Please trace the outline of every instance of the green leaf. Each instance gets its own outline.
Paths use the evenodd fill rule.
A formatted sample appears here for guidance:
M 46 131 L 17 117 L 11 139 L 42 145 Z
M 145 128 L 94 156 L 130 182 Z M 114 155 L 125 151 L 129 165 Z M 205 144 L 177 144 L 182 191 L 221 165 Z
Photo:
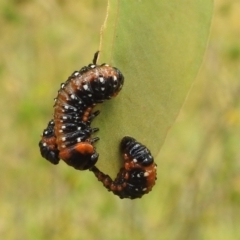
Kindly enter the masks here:
M 208 38 L 213 6 L 213 2 L 208 0 L 195 1 L 189 0 L 130 0 L 109 0 L 107 12 L 107 18 L 103 27 L 99 63 L 106 62 L 120 69 L 125 77 L 124 87 L 117 97 L 104 103 L 101 107 L 101 115 L 95 120 L 94 125 L 100 127 L 99 135 L 101 139 L 97 145 L 97 151 L 101 154 L 97 166 L 102 170 L 114 177 L 122 164 L 121 156 L 119 152 L 119 144 L 123 136 L 128 135 L 133 137 L 147 146 L 156 158 L 168 131 L 173 124 L 184 102 L 192 83 L 196 76 L 202 61 Z

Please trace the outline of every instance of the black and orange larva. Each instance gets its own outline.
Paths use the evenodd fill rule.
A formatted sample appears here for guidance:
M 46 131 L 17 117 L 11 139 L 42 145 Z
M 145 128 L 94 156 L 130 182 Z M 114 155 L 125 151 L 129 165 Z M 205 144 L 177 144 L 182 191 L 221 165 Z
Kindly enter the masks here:
M 121 198 L 129 198 L 131 199 L 140 198 L 149 192 L 155 184 L 156 178 L 156 165 L 152 156 L 148 148 L 130 137 L 124 137 L 121 142 L 121 152 L 123 153 L 124 165 L 120 170 L 115 180 L 113 180 L 107 175 L 100 171 L 95 165 L 98 159 L 98 154 L 92 144 L 100 139 L 97 137 L 91 139 L 91 135 L 99 130 L 98 128 L 91 128 L 91 122 L 99 113 L 99 111 L 92 112 L 95 105 L 117 95 L 123 86 L 124 78 L 119 70 L 106 64 L 96 65 L 98 52 L 94 55 L 93 64 L 84 67 L 79 71 L 73 72 L 66 82 L 61 84 L 61 87 L 55 100 L 54 111 L 54 119 L 49 122 L 47 127 L 43 132 L 42 138 L 39 144 L 41 155 L 53 164 L 58 164 L 61 158 L 69 165 L 79 170 L 84 170 L 88 169 L 94 173 L 98 180 L 102 182 L 105 187 Z
M 90 170 L 94 173 L 98 180 L 102 182 L 105 187 L 110 191 L 121 198 L 128 198 L 132 199 L 139 198 L 151 191 L 153 186 L 155 185 L 156 177 L 156 168 L 157 166 L 154 162 L 154 160 L 148 148 L 135 140 L 134 138 L 126 136 L 122 139 L 120 147 L 123 155 L 124 161 L 124 166 L 120 170 L 114 181 L 107 175 L 103 173 L 94 165 Z
M 106 64 L 96 65 L 98 54 L 98 52 L 94 55 L 93 64 L 84 67 L 79 71 L 73 72 L 66 82 L 61 84 L 61 87 L 55 100 L 54 111 L 54 118 L 50 125 L 44 130 L 42 138 L 39 143 L 40 151 L 43 157 L 55 164 L 57 164 L 59 159 L 63 160 L 69 165 L 80 170 L 85 170 L 94 166 L 98 159 L 98 154 L 92 144 L 100 139 L 97 137 L 91 139 L 91 135 L 99 130 L 98 128 L 91 128 L 91 122 L 99 113 L 99 111 L 91 112 L 97 103 L 100 103 L 117 95 L 123 86 L 124 78 L 121 72 L 116 68 Z

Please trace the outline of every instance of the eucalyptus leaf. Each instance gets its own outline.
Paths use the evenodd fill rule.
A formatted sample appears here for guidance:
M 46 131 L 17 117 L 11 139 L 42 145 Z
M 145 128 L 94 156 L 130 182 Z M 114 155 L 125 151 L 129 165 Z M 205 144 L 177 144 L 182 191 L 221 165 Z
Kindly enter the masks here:
M 195 1 L 189 0 L 109 0 L 106 20 L 102 29 L 99 63 L 106 62 L 120 69 L 126 79 L 122 90 L 118 96 L 100 106 L 102 112 L 92 125 L 100 127 L 98 135 L 101 139 L 96 146 L 100 156 L 97 166 L 109 175 L 114 177 L 122 164 L 121 156 L 119 150 L 119 144 L 123 136 L 128 135 L 133 137 L 148 147 L 156 158 L 160 150 L 168 131 L 173 124 L 181 108 L 201 65 L 208 39 L 213 7 L 213 2 L 208 0 Z

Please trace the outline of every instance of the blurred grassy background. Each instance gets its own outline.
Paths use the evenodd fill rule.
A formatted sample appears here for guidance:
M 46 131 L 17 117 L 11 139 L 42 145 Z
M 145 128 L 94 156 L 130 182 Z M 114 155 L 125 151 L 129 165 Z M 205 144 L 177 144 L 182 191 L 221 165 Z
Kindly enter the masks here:
M 100 27 L 104 19 L 106 1 L 90 0 L 86 1 L 68 0 L 52 0 L 46 1 L 34 0 L 0 0 L 0 80 L 2 96 L 0 103 L 1 115 L 0 125 L 1 133 L 0 150 L 2 154 L 0 182 L 0 239 L 64 239 L 112 239 L 117 240 L 140 239 L 177 239 L 181 240 L 190 239 L 240 239 L 240 162 L 239 141 L 240 119 L 239 101 L 240 83 L 240 0 L 216 0 L 211 36 L 204 62 L 198 77 L 174 126 L 171 130 L 158 157 L 158 180 L 153 192 L 138 201 L 121 200 L 106 191 L 102 187 L 89 172 L 77 172 L 62 163 L 56 167 L 41 158 L 38 147 L 41 132 L 51 117 L 53 100 L 56 95 L 56 87 L 67 78 L 72 71 L 78 69 L 92 60 L 92 55 L 98 48 Z

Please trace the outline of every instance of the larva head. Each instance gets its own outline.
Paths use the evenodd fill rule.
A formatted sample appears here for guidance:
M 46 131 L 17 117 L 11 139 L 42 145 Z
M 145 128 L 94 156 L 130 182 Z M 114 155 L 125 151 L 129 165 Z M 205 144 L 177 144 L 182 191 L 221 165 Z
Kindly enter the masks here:
M 154 160 L 148 148 L 135 140 L 134 138 L 127 136 L 126 136 L 122 139 L 121 144 L 121 151 L 125 154 L 126 154 L 137 163 L 145 167 L 150 166 L 152 163 L 153 165 Z
M 43 158 L 47 159 L 49 161 L 54 164 L 58 164 L 60 159 L 59 158 L 59 151 L 57 147 L 55 134 L 54 133 L 54 124 L 53 120 L 49 121 L 47 128 L 43 131 L 41 142 L 40 140 L 39 144 L 40 152 Z
M 115 96 L 119 93 L 123 86 L 124 82 L 124 77 L 120 70 L 114 67 L 112 68 L 116 70 L 115 71 L 117 76 L 117 82 L 114 82 L 114 86 L 116 87 L 116 91 Z
M 59 156 L 59 152 L 57 148 L 56 149 L 54 145 L 48 145 L 48 142 L 44 141 L 46 139 L 42 139 L 39 143 L 40 152 L 43 158 L 47 159 L 49 161 L 54 164 L 58 164 L 60 159 L 59 160 L 58 154 Z

